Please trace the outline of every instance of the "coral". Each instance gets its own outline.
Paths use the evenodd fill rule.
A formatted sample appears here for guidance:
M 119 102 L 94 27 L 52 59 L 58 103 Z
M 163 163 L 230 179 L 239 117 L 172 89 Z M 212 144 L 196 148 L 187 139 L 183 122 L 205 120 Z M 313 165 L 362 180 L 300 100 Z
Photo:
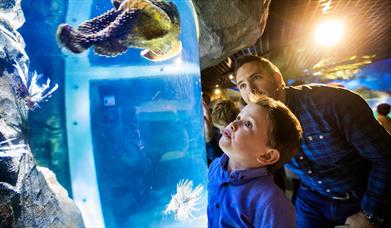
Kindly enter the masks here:
M 175 215 L 175 219 L 180 222 L 185 223 L 190 222 L 194 218 L 193 211 L 199 211 L 196 207 L 199 203 L 202 193 L 204 189 L 200 183 L 194 190 L 193 187 L 193 181 L 187 180 L 181 180 L 177 185 L 177 190 L 176 194 L 172 196 L 171 200 L 167 206 L 164 212 L 165 214 L 169 214 L 174 211 Z
M 48 78 L 45 84 L 39 86 L 38 82 L 42 75 L 39 75 L 35 72 L 32 73 L 30 78 L 28 73 L 27 66 L 23 67 L 26 69 L 22 69 L 22 68 L 17 61 L 13 66 L 16 68 L 17 74 L 16 74 L 20 79 L 23 84 L 18 87 L 19 95 L 25 100 L 27 109 L 32 110 L 38 107 L 40 102 L 47 101 L 48 98 L 50 98 L 54 91 L 58 90 L 58 84 L 55 84 L 51 89 L 50 86 L 51 80 Z
M 11 142 L 15 140 L 17 138 L 12 138 L 0 142 L 0 152 L 4 153 L 8 152 L 8 155 L 14 153 L 24 153 L 28 152 L 28 147 L 27 145 L 23 143 L 19 144 L 12 144 Z

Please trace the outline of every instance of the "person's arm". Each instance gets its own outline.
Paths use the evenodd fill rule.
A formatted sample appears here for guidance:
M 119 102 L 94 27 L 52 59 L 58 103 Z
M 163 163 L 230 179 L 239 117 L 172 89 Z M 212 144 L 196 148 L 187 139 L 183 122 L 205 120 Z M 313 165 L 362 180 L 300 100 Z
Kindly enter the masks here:
M 337 127 L 347 142 L 356 148 L 360 155 L 371 162 L 371 167 L 368 179 L 367 189 L 361 201 L 361 207 L 363 212 L 368 215 L 385 218 L 390 209 L 391 201 L 391 137 L 386 131 L 378 122 L 374 117 L 372 111 L 364 99 L 358 95 L 347 91 L 342 91 L 340 95 L 334 97 L 334 102 L 330 102 L 331 110 L 331 114 L 336 119 Z M 362 217 L 361 213 L 356 219 Z
M 214 135 L 213 128 L 213 124 L 211 114 L 207 105 L 204 101 L 202 103 L 203 107 L 204 125 L 205 142 L 207 143 L 211 141 Z

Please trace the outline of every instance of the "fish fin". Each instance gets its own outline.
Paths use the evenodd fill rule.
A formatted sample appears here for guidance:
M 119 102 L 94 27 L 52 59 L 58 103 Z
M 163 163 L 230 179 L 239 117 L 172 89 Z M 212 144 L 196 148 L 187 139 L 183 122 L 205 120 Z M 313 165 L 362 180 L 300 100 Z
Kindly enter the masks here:
M 99 43 L 101 44 L 95 46 L 94 51 L 97 55 L 99 55 L 109 57 L 114 57 L 122 54 L 126 52 L 127 50 L 127 46 L 114 42 L 107 42 L 103 43 Z
M 117 10 L 119 8 L 121 4 L 124 0 L 112 0 L 113 7 L 114 6 Z
M 173 2 L 159 1 L 155 1 L 153 4 L 155 5 L 166 13 L 170 19 L 173 24 L 175 24 L 179 26 L 180 22 L 179 12 L 176 6 Z
M 74 53 L 80 53 L 84 51 L 90 47 L 91 45 L 86 38 L 71 26 L 67 24 L 62 24 L 58 27 L 56 35 L 58 40 L 60 44 L 69 50 Z
M 177 40 L 170 45 L 172 45 L 171 48 L 166 51 L 156 50 L 149 50 L 147 49 L 141 52 L 140 54 L 145 58 L 151 61 L 163 61 L 171 58 L 176 56 L 181 53 L 182 47 L 181 41 L 177 41 Z
M 117 16 L 115 20 L 102 30 L 95 34 L 90 34 L 86 36 L 90 40 L 96 43 L 107 42 L 117 42 L 120 40 L 127 40 L 134 26 L 136 25 L 139 12 L 132 9 L 127 9 L 122 12 Z
M 113 9 L 101 15 L 86 21 L 79 25 L 77 28 L 80 32 L 86 34 L 86 35 L 93 34 L 94 34 L 104 29 L 108 26 L 117 18 L 120 13 L 120 12 L 115 9 Z
M 171 19 L 170 18 L 164 10 L 159 7 L 162 4 L 158 5 L 155 5 L 156 1 L 157 3 L 158 1 L 140 0 L 126 0 L 121 3 L 121 4 L 118 9 L 122 11 L 123 10 L 130 9 L 137 10 L 141 11 L 146 14 L 150 16 L 149 17 L 158 21 L 163 25 L 164 23 L 166 26 L 171 23 Z
M 140 16 L 140 11 L 132 9 L 128 9 L 121 12 L 121 13 L 112 24 L 108 27 L 107 26 L 107 31 L 112 35 L 109 37 L 114 37 L 118 38 L 126 36 L 130 35 L 129 34 L 137 24 L 139 16 Z

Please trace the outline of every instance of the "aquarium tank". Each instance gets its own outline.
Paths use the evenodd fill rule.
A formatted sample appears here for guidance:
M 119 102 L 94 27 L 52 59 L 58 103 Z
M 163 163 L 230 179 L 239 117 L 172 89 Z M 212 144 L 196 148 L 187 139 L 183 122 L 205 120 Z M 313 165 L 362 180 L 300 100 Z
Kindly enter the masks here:
M 207 168 L 203 129 L 199 59 L 197 41 L 198 34 L 195 11 L 190 0 L 174 0 L 150 5 L 153 1 L 89 0 L 22 0 L 22 7 L 27 21 L 20 30 L 26 44 L 26 51 L 30 58 L 30 69 L 42 74 L 42 81 L 48 78 L 60 86 L 50 99 L 29 116 L 31 149 L 39 165 L 46 166 L 55 172 L 59 181 L 68 191 L 80 209 L 87 227 L 198 227 L 207 225 L 206 213 L 207 195 L 206 190 Z M 165 44 L 147 43 L 144 38 L 150 36 L 159 36 L 162 27 L 176 28 L 172 36 L 156 40 Z M 130 2 L 143 2 L 140 6 Z M 172 27 L 174 17 L 176 25 Z

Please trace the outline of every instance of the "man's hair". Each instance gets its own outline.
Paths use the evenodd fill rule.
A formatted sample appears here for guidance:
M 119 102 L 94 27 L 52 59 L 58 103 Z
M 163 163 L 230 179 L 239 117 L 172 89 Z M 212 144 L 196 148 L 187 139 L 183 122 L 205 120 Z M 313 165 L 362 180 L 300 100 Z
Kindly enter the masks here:
M 303 131 L 299 121 L 295 115 L 281 102 L 273 99 L 266 96 L 260 96 L 254 103 L 261 106 L 265 110 L 267 119 L 269 123 L 267 131 L 268 139 L 269 139 L 268 143 L 271 148 L 277 149 L 280 153 L 280 159 L 275 163 L 267 167 L 270 172 L 274 172 L 281 167 L 292 158 L 297 151 L 301 144 L 302 134 Z
M 228 100 L 221 100 L 217 102 L 216 102 L 212 110 L 212 122 L 216 124 L 223 125 L 227 125 L 233 121 L 234 120 L 235 120 L 239 112 L 239 110 L 232 101 Z
M 262 68 L 266 70 L 267 73 L 271 76 L 272 76 L 276 73 L 279 73 L 281 76 L 281 72 L 280 71 L 272 62 L 265 58 L 253 55 L 245 55 L 247 56 L 242 56 L 235 60 L 233 72 L 236 79 L 236 75 L 239 68 L 243 65 L 250 62 L 258 62 L 261 66 Z
M 390 113 L 391 106 L 390 105 L 386 103 L 381 103 L 383 104 L 379 104 L 377 107 L 377 110 L 378 114 L 386 116 L 387 115 Z

